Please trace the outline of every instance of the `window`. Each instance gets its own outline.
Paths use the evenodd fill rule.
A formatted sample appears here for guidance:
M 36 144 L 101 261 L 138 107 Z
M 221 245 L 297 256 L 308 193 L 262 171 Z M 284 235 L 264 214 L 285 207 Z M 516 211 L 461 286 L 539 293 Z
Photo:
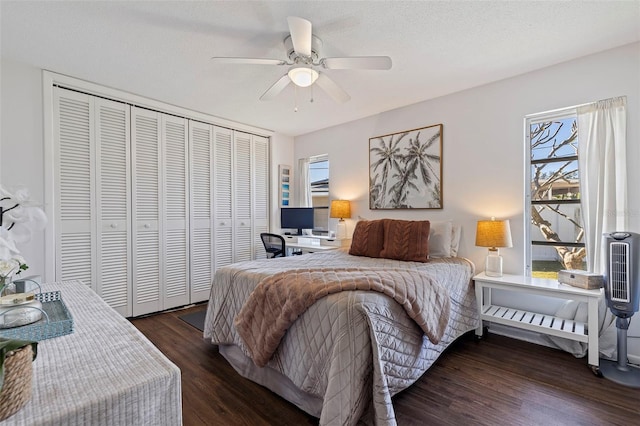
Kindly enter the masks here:
M 529 145 L 527 163 L 529 174 L 525 211 L 527 216 L 528 230 L 527 270 L 533 277 L 557 278 L 557 272 L 562 269 L 586 269 L 586 251 L 580 201 L 580 176 L 578 164 L 578 148 L 577 119 L 575 108 L 527 117 L 526 122 L 527 141 Z
M 314 221 L 314 230 L 318 233 L 328 233 L 329 211 L 329 162 L 327 154 L 310 158 L 309 171 L 309 179 L 311 187 L 312 199 L 312 206 L 315 210 Z

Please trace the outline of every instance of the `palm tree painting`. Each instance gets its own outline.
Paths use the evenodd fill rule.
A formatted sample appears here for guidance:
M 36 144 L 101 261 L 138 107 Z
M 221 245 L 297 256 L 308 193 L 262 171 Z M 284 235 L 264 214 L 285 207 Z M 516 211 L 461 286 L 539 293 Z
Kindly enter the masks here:
M 369 140 L 370 176 L 369 196 L 370 200 L 370 209 L 439 209 L 443 208 L 442 197 L 442 123 L 417 129 L 381 136 L 374 137 Z

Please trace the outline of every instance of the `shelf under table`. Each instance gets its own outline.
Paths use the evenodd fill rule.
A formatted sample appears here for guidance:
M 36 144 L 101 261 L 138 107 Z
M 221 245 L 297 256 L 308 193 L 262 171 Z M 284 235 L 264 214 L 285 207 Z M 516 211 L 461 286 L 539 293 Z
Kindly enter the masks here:
M 585 324 L 581 322 L 561 318 L 550 315 L 531 312 L 523 310 L 493 305 L 483 306 L 482 319 L 506 325 L 516 326 L 521 328 L 582 342 L 588 342 L 588 334 Z

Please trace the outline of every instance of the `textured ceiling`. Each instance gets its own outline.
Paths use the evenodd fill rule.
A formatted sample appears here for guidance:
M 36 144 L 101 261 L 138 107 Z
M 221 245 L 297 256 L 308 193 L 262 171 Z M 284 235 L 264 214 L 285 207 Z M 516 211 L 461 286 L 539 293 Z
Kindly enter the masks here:
M 39 2 L 2 0 L 0 4 L 2 59 L 21 62 L 183 107 L 294 136 L 509 77 L 640 40 L 640 1 L 595 1 L 587 2 L 549 1 L 374 1 L 305 1 L 283 2 L 259 1 L 207 1 Z M 272 102 L 258 101 L 259 96 L 287 70 L 277 66 L 214 64 L 211 56 L 236 56 L 286 59 L 282 41 L 288 33 L 286 16 L 300 16 L 313 22 L 314 33 L 324 41 L 321 56 L 389 55 L 394 62 L 391 71 L 331 70 L 325 72 L 351 95 L 351 101 L 338 105 L 318 89 L 311 104 L 309 89 L 297 90 L 298 112 L 294 112 L 296 93 L 291 85 Z

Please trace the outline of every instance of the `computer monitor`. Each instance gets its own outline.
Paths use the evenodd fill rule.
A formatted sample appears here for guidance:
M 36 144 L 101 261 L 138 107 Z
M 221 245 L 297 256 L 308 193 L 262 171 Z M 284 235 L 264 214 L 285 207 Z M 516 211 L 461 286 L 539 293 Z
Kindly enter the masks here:
M 281 208 L 281 228 L 286 229 L 297 229 L 297 235 L 302 235 L 302 229 L 314 229 L 314 209 L 311 207 L 289 207 L 287 208 Z

